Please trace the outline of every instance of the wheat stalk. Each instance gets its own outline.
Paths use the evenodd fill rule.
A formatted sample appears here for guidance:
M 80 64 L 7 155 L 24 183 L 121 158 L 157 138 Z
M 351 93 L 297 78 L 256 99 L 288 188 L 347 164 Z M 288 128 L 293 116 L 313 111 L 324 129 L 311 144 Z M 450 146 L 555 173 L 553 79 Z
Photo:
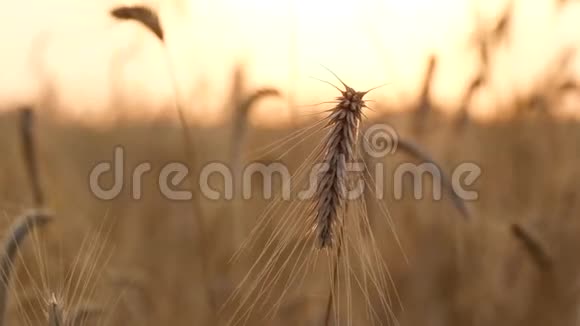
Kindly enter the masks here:
M 419 135 L 424 131 L 427 117 L 433 109 L 433 105 L 431 97 L 433 81 L 434 81 L 435 72 L 437 68 L 438 60 L 435 55 L 431 55 L 429 58 L 422 85 L 418 104 L 415 110 L 415 130 Z
M 363 98 L 369 91 L 359 92 L 348 86 L 335 74 L 331 71 L 344 87 L 344 91 L 336 88 L 341 92 L 341 96 L 337 97 L 338 104 L 331 110 L 327 127 L 329 131 L 324 143 L 323 154 L 323 161 L 325 165 L 319 179 L 318 186 L 315 193 L 314 216 L 315 230 L 319 249 L 329 248 L 337 245 L 336 255 L 332 269 L 331 282 L 332 289 L 330 290 L 325 315 L 325 325 L 330 325 L 332 308 L 334 304 L 338 278 L 338 268 L 342 255 L 342 248 L 344 240 L 344 213 L 347 209 L 347 187 L 351 184 L 347 170 L 347 164 L 354 162 L 357 158 L 356 144 L 358 143 L 359 129 L 363 114 L 362 109 L 366 106 Z
M 62 326 L 64 325 L 63 320 L 63 316 L 62 309 L 59 305 L 55 295 L 53 293 L 48 303 L 48 326 Z
M 252 93 L 243 100 L 236 104 L 234 115 L 232 136 L 231 141 L 231 158 L 233 173 L 237 181 L 236 183 L 238 186 L 236 190 L 237 195 L 241 193 L 240 183 L 242 171 L 242 159 L 241 155 L 245 140 L 249 114 L 252 107 L 263 98 L 280 96 L 280 92 L 273 88 L 263 88 Z M 234 216 L 234 220 L 232 224 L 233 232 L 233 242 L 237 246 L 241 241 L 244 228 L 242 223 L 241 216 Z M 241 207 L 238 206 L 239 201 L 235 201 L 236 205 L 231 205 L 236 215 L 242 212 Z
M 469 111 L 473 98 L 478 90 L 482 88 L 485 83 L 486 73 L 486 67 L 482 64 L 478 73 L 471 82 L 468 88 L 462 98 L 461 103 L 458 114 L 455 124 L 455 131 L 462 131 L 469 121 Z
M 20 110 L 20 134 L 22 141 L 23 155 L 28 174 L 30 181 L 35 207 L 31 212 L 27 213 L 13 224 L 12 229 L 8 234 L 6 241 L 3 247 L 3 254 L 0 258 L 0 326 L 4 325 L 5 314 L 7 302 L 8 288 L 13 269 L 15 256 L 21 244 L 29 233 L 36 227 L 42 226 L 51 221 L 52 216 L 41 210 L 44 203 L 44 196 L 40 184 L 34 145 L 33 129 L 34 125 L 34 116 L 31 108 L 24 108 Z
M 369 91 L 358 92 L 347 85 L 337 76 L 333 73 L 345 88 L 337 99 L 338 105 L 331 109 L 328 125 L 329 131 L 323 151 L 323 162 L 327 164 L 320 177 L 315 199 L 315 227 L 319 249 L 330 248 L 337 242 L 336 254 L 331 273 L 332 286 L 337 290 L 338 274 L 338 268 L 342 255 L 342 247 L 344 243 L 344 219 L 348 204 L 346 197 L 347 186 L 352 185 L 353 181 L 347 173 L 346 164 L 359 159 L 356 149 L 358 141 L 359 127 L 363 116 L 362 109 L 366 107 L 364 97 Z M 413 143 L 405 140 L 398 140 L 397 148 L 415 157 L 433 164 L 442 171 L 439 165 L 426 153 Z M 429 89 L 436 63 L 436 58 L 432 57 L 429 65 L 420 108 L 423 114 L 427 113 L 430 106 L 429 95 Z M 447 176 L 443 175 L 442 180 L 446 189 L 449 191 L 454 205 L 465 219 L 470 219 L 470 214 L 464 202 L 455 192 Z M 325 325 L 330 325 L 332 308 L 335 300 L 334 291 L 330 291 L 325 314 Z
M 263 88 L 256 91 L 247 96 L 244 100 L 237 104 L 234 114 L 234 123 L 231 144 L 232 144 L 231 151 L 231 158 L 234 163 L 234 170 L 239 172 L 240 166 L 241 154 L 245 138 L 248 122 L 248 118 L 252 107 L 259 101 L 264 98 L 271 97 L 276 97 L 280 96 L 280 92 L 273 88 Z
M 34 126 L 34 111 L 30 108 L 22 108 L 20 111 L 20 130 L 21 134 L 23 155 L 29 179 L 34 205 L 39 208 L 44 206 L 45 200 L 41 187 L 39 179 L 38 164 L 34 144 L 33 134 Z
M 476 92 L 483 87 L 489 77 L 493 61 L 492 50 L 497 52 L 499 43 L 508 39 L 513 18 L 514 2 L 510 1 L 500 18 L 490 31 L 486 32 L 479 13 L 475 12 L 475 20 L 477 24 L 475 32 L 471 40 L 478 53 L 479 61 L 479 68 L 477 73 L 470 83 L 468 88 L 462 99 L 461 104 L 455 126 L 457 131 L 462 131 L 469 121 L 469 107 Z
M 362 112 L 364 105 L 363 97 L 366 92 L 357 92 L 353 89 L 345 85 L 346 89 L 338 99 L 340 103 L 333 109 L 328 122 L 329 131 L 323 151 L 323 162 L 327 164 L 319 179 L 320 183 L 315 196 L 315 220 L 319 247 L 323 248 L 330 247 L 335 239 L 335 227 L 339 218 L 339 211 L 346 205 L 347 163 L 355 160 L 355 145 L 357 141 Z
M 295 282 L 301 282 L 309 275 L 308 268 L 317 268 L 319 255 L 325 255 L 328 259 L 329 291 L 325 307 L 324 317 L 327 325 L 331 323 L 333 312 L 336 320 L 339 314 L 338 305 L 341 301 L 339 280 L 345 277 L 347 319 L 351 320 L 352 306 L 351 297 L 352 283 L 356 282 L 370 305 L 369 286 L 374 288 L 386 313 L 392 314 L 385 292 L 387 284 L 383 261 L 370 227 L 363 201 L 350 191 L 353 185 L 360 186 L 363 180 L 362 171 L 352 171 L 351 165 L 355 164 L 355 169 L 360 169 L 360 152 L 358 148 L 359 130 L 366 106 L 364 96 L 376 87 L 364 92 L 359 92 L 348 86 L 335 74 L 329 70 L 342 84 L 343 89 L 323 80 L 339 91 L 340 95 L 332 102 L 335 106 L 327 111 L 329 115 L 302 131 L 303 139 L 312 136 L 305 135 L 309 130 L 324 131 L 325 135 L 298 169 L 292 179 L 308 178 L 310 187 L 306 198 L 300 196 L 305 193 L 299 193 L 299 200 L 293 201 L 285 212 L 279 212 L 287 206 L 280 204 L 283 200 L 271 203 L 259 219 L 243 248 L 247 248 L 252 243 L 257 244 L 262 235 L 269 234 L 265 244 L 259 243 L 261 252 L 246 275 L 227 301 L 236 301 L 237 307 L 227 325 L 244 323 L 250 320 L 253 310 L 266 307 L 264 303 L 259 304 L 258 300 L 264 297 L 268 300 L 275 284 L 286 280 L 280 298 L 273 303 L 267 314 L 271 316 L 278 310 L 286 293 L 295 289 Z M 361 262 L 363 277 L 351 277 L 355 272 L 351 260 Z M 251 291 L 240 297 L 241 287 L 247 283 Z M 318 162 L 311 170 L 306 169 L 313 158 Z M 379 318 L 373 306 L 368 308 L 373 311 L 373 318 Z M 253 272 L 257 272 L 256 279 L 250 279 Z M 300 211 L 304 198 L 306 207 Z M 369 231 L 370 237 L 364 237 Z M 288 276 L 283 274 L 288 269 Z
M 196 170 L 194 158 L 194 146 L 191 140 L 192 139 L 183 108 L 180 102 L 179 89 L 175 69 L 168 50 L 160 20 L 155 12 L 146 6 L 138 5 L 117 7 L 111 11 L 111 15 L 119 19 L 136 21 L 140 23 L 152 32 L 162 43 L 171 78 L 174 94 L 175 107 L 178 112 L 182 133 L 184 151 L 188 162 L 195 172 Z M 197 223 L 197 238 L 199 242 L 198 250 L 201 262 L 206 292 L 213 314 L 214 319 L 217 311 L 217 302 L 215 297 L 209 286 L 210 283 L 209 278 L 208 264 L 209 260 L 203 247 L 207 242 L 202 208 L 198 197 L 198 192 L 194 190 L 191 202 L 194 213 Z M 190 187 L 193 191 L 195 183 L 189 172 Z

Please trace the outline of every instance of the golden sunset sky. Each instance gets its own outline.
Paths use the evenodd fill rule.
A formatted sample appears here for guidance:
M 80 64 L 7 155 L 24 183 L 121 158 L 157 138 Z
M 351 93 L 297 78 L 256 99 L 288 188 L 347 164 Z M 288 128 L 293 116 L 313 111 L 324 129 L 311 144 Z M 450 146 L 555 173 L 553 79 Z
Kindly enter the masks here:
M 231 84 L 232 68 L 236 62 L 246 62 L 250 87 L 278 86 L 285 95 L 294 94 L 297 105 L 306 105 L 336 97 L 336 90 L 310 76 L 338 83 L 321 65 L 327 66 L 353 87 L 361 90 L 388 83 L 372 93 L 372 98 L 397 103 L 410 100 L 417 93 L 430 53 L 436 53 L 441 59 L 435 82 L 436 100 L 450 107 L 457 104 L 476 68 L 477 54 L 469 41 L 474 32 L 476 13 L 484 21 L 494 22 L 508 4 L 502 0 L 359 0 L 355 1 L 305 0 L 210 0 L 143 1 L 159 11 L 166 31 L 168 48 L 179 79 L 181 100 L 188 105 L 189 114 L 206 122 L 214 122 L 222 118 L 223 104 Z M 107 112 L 131 106 L 133 115 L 144 117 L 154 114 L 174 114 L 161 108 L 171 109 L 173 91 L 162 47 L 154 37 L 137 24 L 115 21 L 108 16 L 109 9 L 116 5 L 130 3 L 110 0 L 0 0 L 0 34 L 2 42 L 0 66 L 0 103 L 5 110 L 24 103 L 37 103 L 46 97 L 48 88 L 55 90 L 60 106 L 71 116 L 97 120 Z M 571 3 L 558 13 L 553 0 L 520 0 L 515 2 L 512 41 L 497 61 L 490 95 L 479 108 L 482 114 L 493 112 L 495 102 L 508 98 L 515 92 L 523 92 L 541 73 L 563 47 L 580 42 L 580 5 Z M 268 102 L 255 113 L 256 121 L 288 120 L 286 100 Z M 112 103 L 130 103 L 121 107 L 111 108 Z

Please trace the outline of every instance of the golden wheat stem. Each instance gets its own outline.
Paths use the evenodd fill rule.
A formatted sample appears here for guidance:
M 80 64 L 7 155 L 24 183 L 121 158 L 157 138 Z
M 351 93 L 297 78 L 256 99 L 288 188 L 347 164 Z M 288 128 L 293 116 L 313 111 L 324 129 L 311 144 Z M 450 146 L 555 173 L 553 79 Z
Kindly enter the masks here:
M 187 162 L 190 167 L 190 172 L 188 175 L 189 185 L 192 192 L 192 197 L 191 202 L 193 211 L 197 225 L 197 232 L 196 237 L 198 240 L 198 250 L 200 258 L 203 277 L 205 284 L 206 294 L 209 302 L 213 317 L 216 317 L 218 306 L 217 300 L 210 286 L 209 265 L 209 258 L 204 247 L 208 242 L 203 210 L 200 202 L 199 191 L 195 191 L 195 185 L 196 183 L 191 175 L 197 173 L 198 169 L 194 159 L 196 150 L 192 141 L 192 137 L 182 105 L 180 103 L 180 99 L 177 79 L 175 73 L 168 49 L 164 45 L 167 60 L 175 94 L 175 105 L 177 109 L 182 132 L 183 146 Z
M 64 326 L 63 319 L 62 309 L 61 308 L 58 304 L 56 297 L 53 292 L 50 301 L 49 299 L 48 308 L 48 326 Z
M 177 111 L 182 131 L 183 147 L 186 158 L 190 166 L 190 170 L 197 171 L 195 164 L 194 155 L 195 151 L 184 110 L 181 104 L 179 85 L 175 71 L 175 67 L 165 40 L 162 26 L 157 14 L 149 8 L 142 6 L 128 6 L 115 8 L 110 12 L 113 16 L 120 19 L 133 20 L 138 21 L 151 31 L 161 42 L 169 72 L 174 93 L 174 104 Z M 210 287 L 211 284 L 208 269 L 209 261 L 204 246 L 207 242 L 206 236 L 204 219 L 198 191 L 194 191 L 196 183 L 192 179 L 192 171 L 189 172 L 187 180 L 189 181 L 192 192 L 192 198 L 191 202 L 193 211 L 194 218 L 197 222 L 196 233 L 198 241 L 198 254 L 200 259 L 205 288 L 207 297 L 212 310 L 212 317 L 216 319 L 217 309 L 217 302 L 213 292 Z
M 325 325 L 330 326 L 332 308 L 335 304 L 335 296 L 338 289 L 339 267 L 341 260 L 344 242 L 344 226 L 348 202 L 347 187 L 350 183 L 349 176 L 347 172 L 347 164 L 352 163 L 357 159 L 357 152 L 355 147 L 357 143 L 360 123 L 362 119 L 362 109 L 366 107 L 363 98 L 367 92 L 358 92 L 347 85 L 333 73 L 345 88 L 337 99 L 339 102 L 336 107 L 332 109 L 328 121 L 329 132 L 324 142 L 323 155 L 323 161 L 325 165 L 319 179 L 318 187 L 315 194 L 315 204 L 314 208 L 316 236 L 319 248 L 329 250 L 329 259 L 332 259 L 330 252 L 334 242 L 338 241 L 336 252 L 331 273 L 331 287 L 326 308 Z M 338 235 L 336 235 L 336 227 L 338 227 Z
M 34 111 L 29 107 L 21 109 L 20 114 L 20 127 L 24 160 L 30 184 L 34 204 L 37 209 L 44 206 L 45 199 L 42 191 L 39 179 L 38 165 L 34 143 L 34 136 L 33 132 L 35 120 L 34 119 Z
M 241 154 L 245 139 L 248 122 L 248 118 L 252 107 L 259 101 L 264 98 L 269 97 L 280 96 L 279 91 L 273 88 L 263 88 L 265 89 L 260 89 L 252 93 L 237 105 L 234 114 L 234 124 L 231 142 L 232 146 L 231 149 L 231 158 L 234 163 L 234 171 L 239 171 L 241 164 Z
M 245 142 L 248 124 L 248 118 L 251 108 L 261 99 L 269 97 L 280 96 L 279 91 L 273 88 L 265 88 L 256 91 L 247 96 L 245 99 L 237 103 L 233 116 L 234 116 L 232 138 L 230 142 L 231 146 L 231 158 L 233 173 L 236 179 L 236 194 L 241 194 L 242 157 L 242 150 Z M 235 247 L 243 241 L 244 229 L 240 214 L 242 211 L 239 200 L 235 200 L 235 205 L 232 205 L 233 215 L 233 221 L 232 225 L 233 231 L 233 240 Z
M 340 232 L 337 249 L 336 258 L 334 261 L 331 273 L 331 287 L 328 298 L 327 303 L 325 314 L 325 326 L 330 326 L 331 322 L 331 317 L 333 309 L 335 302 L 336 291 L 338 290 L 339 267 L 342 256 L 342 249 L 344 237 L 344 224 L 342 224 L 340 228 Z

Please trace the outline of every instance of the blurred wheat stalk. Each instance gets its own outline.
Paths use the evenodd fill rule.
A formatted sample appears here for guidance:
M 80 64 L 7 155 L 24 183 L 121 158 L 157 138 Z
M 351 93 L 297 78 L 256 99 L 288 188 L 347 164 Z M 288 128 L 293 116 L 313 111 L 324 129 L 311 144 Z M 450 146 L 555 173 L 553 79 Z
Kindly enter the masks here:
M 30 187 L 35 207 L 30 212 L 26 213 L 16 221 L 9 231 L 3 246 L 3 253 L 0 259 L 0 325 L 4 325 L 8 295 L 8 289 L 12 273 L 14 269 L 14 260 L 17 252 L 22 243 L 27 236 L 34 228 L 43 226 L 52 220 L 52 214 L 48 213 L 44 208 L 45 202 L 39 178 L 38 165 L 34 143 L 34 111 L 30 108 L 24 108 L 20 110 L 20 138 L 22 142 L 22 149 L 23 157 L 30 183 Z
M 209 259 L 203 246 L 208 242 L 206 238 L 207 235 L 202 206 L 201 205 L 198 191 L 194 191 L 196 183 L 192 176 L 197 170 L 195 156 L 196 152 L 192 140 L 192 136 L 188 126 L 187 119 L 181 102 L 178 83 L 175 68 L 165 41 L 164 32 L 158 14 L 148 7 L 139 5 L 132 6 L 123 6 L 115 8 L 110 12 L 112 16 L 118 19 L 134 21 L 140 23 L 155 35 L 163 45 L 166 60 L 173 85 L 175 106 L 178 114 L 183 134 L 183 149 L 190 168 L 190 172 L 188 178 L 193 195 L 191 200 L 193 211 L 193 217 L 196 222 L 196 236 L 199 246 L 198 252 L 200 257 L 205 287 L 206 295 L 212 310 L 212 317 L 215 323 L 217 316 L 217 310 L 218 304 L 214 294 L 210 287 L 211 282 L 208 269 Z

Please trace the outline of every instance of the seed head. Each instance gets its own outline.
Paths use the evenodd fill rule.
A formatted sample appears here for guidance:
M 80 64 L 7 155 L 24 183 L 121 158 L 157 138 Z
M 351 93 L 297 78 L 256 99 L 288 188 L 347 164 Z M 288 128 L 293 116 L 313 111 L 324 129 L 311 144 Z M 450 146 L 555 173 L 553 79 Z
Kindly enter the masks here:
M 158 40 L 164 41 L 164 33 L 162 28 L 160 22 L 158 15 L 151 9 L 144 6 L 137 5 L 133 6 L 125 6 L 114 8 L 110 13 L 114 18 L 125 20 L 133 20 L 138 22 L 142 24 L 147 28 L 154 34 L 160 39 Z
M 346 166 L 356 160 L 356 145 L 358 141 L 359 126 L 363 116 L 362 110 L 366 105 L 363 99 L 368 91 L 358 92 L 344 83 L 339 77 L 334 75 L 344 85 L 344 90 L 337 89 L 341 92 L 341 96 L 337 97 L 338 103 L 330 112 L 328 123 L 329 132 L 325 141 L 323 152 L 323 160 L 327 167 L 321 174 L 319 178 L 314 215 L 315 227 L 317 234 L 319 249 L 331 247 L 341 236 L 339 230 L 344 222 L 347 200 L 346 190 L 351 182 Z
M 342 91 L 342 96 L 337 98 L 340 102 L 336 108 L 337 109 L 344 109 L 349 110 L 353 112 L 361 112 L 362 108 L 366 107 L 365 102 L 363 99 L 367 92 L 358 92 L 351 88 L 345 85 L 346 90 Z

